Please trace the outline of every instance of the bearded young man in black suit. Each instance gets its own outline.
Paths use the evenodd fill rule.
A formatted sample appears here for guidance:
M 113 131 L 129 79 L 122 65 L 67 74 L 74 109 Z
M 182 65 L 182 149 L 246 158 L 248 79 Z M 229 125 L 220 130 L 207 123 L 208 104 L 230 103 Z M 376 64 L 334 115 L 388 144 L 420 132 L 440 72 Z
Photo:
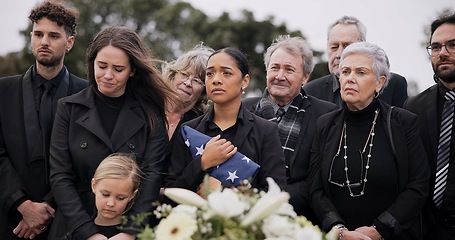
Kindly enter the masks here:
M 55 1 L 51 2 L 46 1 L 33 8 L 29 17 L 33 26 L 31 37 L 32 53 L 37 61 L 23 75 L 0 78 L 0 207 L 0 239 L 20 239 L 25 238 L 46 239 L 48 226 L 52 220 L 55 212 L 48 177 L 49 144 L 53 118 L 57 101 L 62 97 L 78 92 L 87 86 L 87 81 L 70 74 L 63 63 L 65 55 L 73 47 L 76 30 L 78 11 Z M 45 100 L 41 101 L 43 94 L 47 94 Z
M 286 165 L 286 190 L 290 195 L 290 202 L 297 214 L 305 216 L 314 223 L 318 224 L 317 220 L 309 206 L 309 192 L 307 182 L 310 153 L 317 119 L 322 115 L 337 109 L 335 104 L 315 98 L 306 94 L 302 87 L 308 79 L 313 69 L 313 54 L 306 41 L 299 37 L 279 36 L 264 54 L 264 61 L 266 69 L 267 86 L 262 97 L 249 98 L 242 100 L 245 107 L 257 115 L 264 118 L 277 123 L 282 147 L 285 155 Z
M 429 231 L 425 239 L 431 240 L 448 239 L 455 239 L 455 147 L 454 124 L 441 127 L 443 109 L 446 101 L 444 97 L 446 93 L 455 90 L 455 14 L 446 16 L 442 17 L 434 21 L 431 26 L 431 35 L 429 44 L 427 48 L 430 55 L 436 83 L 421 93 L 413 97 L 406 101 L 404 107 L 418 115 L 421 136 L 428 159 L 430 168 L 432 173 L 430 181 L 430 193 L 422 215 L 422 221 L 423 225 Z M 450 144 L 448 169 L 446 177 L 442 182 L 442 187 L 445 183 L 445 190 L 442 190 L 442 203 L 433 199 L 439 194 L 435 191 L 436 185 L 436 176 L 441 174 L 440 170 L 438 174 L 436 170 L 438 163 L 438 148 L 440 137 L 439 133 L 441 128 L 446 129 L 451 132 Z
M 304 89 L 306 93 L 317 98 L 337 104 L 341 108 L 342 99 L 341 101 L 339 78 L 339 63 L 343 50 L 349 45 L 356 42 L 362 42 L 366 41 L 366 28 L 357 18 L 349 16 L 343 16 L 329 27 L 327 48 L 328 58 L 328 66 L 330 74 L 311 81 L 304 85 Z M 408 98 L 407 89 L 407 80 L 402 76 L 395 73 L 391 73 L 391 77 L 387 86 L 380 93 L 379 98 L 390 105 L 395 106 L 402 107 L 404 102 Z

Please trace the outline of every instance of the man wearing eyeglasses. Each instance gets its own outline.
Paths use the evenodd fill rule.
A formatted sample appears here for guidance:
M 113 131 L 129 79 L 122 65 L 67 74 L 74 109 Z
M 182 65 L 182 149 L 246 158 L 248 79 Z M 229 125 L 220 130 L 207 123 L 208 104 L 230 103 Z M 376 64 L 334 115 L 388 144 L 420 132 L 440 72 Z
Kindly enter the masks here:
M 362 42 L 366 41 L 366 28 L 357 18 L 350 16 L 343 16 L 329 27 L 327 43 L 328 65 L 330 74 L 314 80 L 310 81 L 303 87 L 307 94 L 326 101 L 333 102 L 341 108 L 341 104 L 342 102 L 340 93 L 339 72 L 339 63 L 343 50 L 349 45 L 356 42 Z M 392 73 L 387 85 L 381 92 L 379 98 L 390 105 L 395 106 L 402 107 L 404 102 L 408 98 L 407 89 L 407 83 L 404 77 L 395 73 Z
M 440 17 L 431 24 L 431 35 L 429 44 L 427 49 L 431 59 L 436 84 L 430 87 L 418 95 L 406 101 L 404 107 L 409 110 L 415 113 L 419 116 L 420 132 L 432 173 L 430 184 L 430 193 L 421 217 L 420 221 L 424 228 L 424 234 L 427 233 L 425 239 L 440 240 L 455 239 L 455 137 L 453 129 L 454 124 L 455 88 L 455 14 Z

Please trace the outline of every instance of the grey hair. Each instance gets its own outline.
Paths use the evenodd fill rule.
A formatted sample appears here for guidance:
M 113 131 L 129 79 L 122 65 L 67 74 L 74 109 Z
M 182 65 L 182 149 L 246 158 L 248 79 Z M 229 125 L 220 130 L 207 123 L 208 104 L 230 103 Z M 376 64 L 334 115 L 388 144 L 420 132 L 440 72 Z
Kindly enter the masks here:
M 164 64 L 162 68 L 162 74 L 164 78 L 169 81 L 173 81 L 177 72 L 191 68 L 193 68 L 197 76 L 204 82 L 205 81 L 206 69 L 209 56 L 215 51 L 213 49 L 200 43 L 193 48 L 189 51 L 185 53 L 175 60 Z M 204 89 L 201 96 L 196 103 L 193 109 L 200 113 L 205 112 L 207 103 L 207 95 L 204 87 Z
M 343 17 L 339 19 L 333 23 L 329 26 L 327 35 L 327 39 L 329 39 L 329 35 L 331 31 L 335 26 L 339 24 L 350 25 L 356 25 L 358 30 L 360 34 L 360 41 L 362 42 L 366 41 L 366 33 L 367 31 L 365 25 L 361 23 L 358 19 L 352 16 L 343 16 Z
M 304 74 L 310 74 L 313 70 L 314 66 L 313 57 L 313 52 L 310 48 L 308 43 L 304 39 L 300 37 L 291 37 L 288 35 L 280 35 L 272 42 L 271 46 L 269 46 L 264 54 L 264 61 L 265 67 L 267 70 L 270 63 L 271 56 L 278 48 L 284 48 L 288 52 L 294 55 L 299 55 L 302 59 L 302 69 Z
M 375 81 L 379 81 L 380 76 L 385 76 L 386 79 L 382 88 L 381 91 L 386 87 L 390 78 L 390 65 L 389 60 L 384 50 L 378 46 L 367 42 L 357 42 L 348 46 L 343 52 L 341 56 L 340 63 L 340 69 L 342 65 L 344 58 L 352 54 L 359 54 L 367 56 L 373 60 L 372 67 L 373 72 L 374 70 L 375 76 Z

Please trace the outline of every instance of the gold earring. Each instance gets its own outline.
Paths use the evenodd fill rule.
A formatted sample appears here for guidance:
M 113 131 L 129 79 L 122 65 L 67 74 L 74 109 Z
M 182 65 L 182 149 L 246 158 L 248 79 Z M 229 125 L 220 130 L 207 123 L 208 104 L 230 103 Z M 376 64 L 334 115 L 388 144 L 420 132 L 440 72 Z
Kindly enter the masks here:
M 242 93 L 244 96 L 245 92 L 245 89 L 243 87 L 242 89 Z

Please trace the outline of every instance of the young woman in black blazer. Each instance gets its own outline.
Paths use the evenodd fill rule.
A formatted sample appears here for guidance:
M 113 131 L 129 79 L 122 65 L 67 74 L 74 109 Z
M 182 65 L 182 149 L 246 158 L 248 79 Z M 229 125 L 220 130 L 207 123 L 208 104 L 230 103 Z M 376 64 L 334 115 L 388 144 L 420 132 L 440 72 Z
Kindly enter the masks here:
M 205 147 L 203 155 L 193 159 L 188 148 L 185 144 L 180 131 L 178 134 L 171 159 L 168 177 L 166 181 L 166 187 L 181 187 L 203 194 L 199 190 L 204 177 L 210 170 L 226 161 L 238 151 L 257 163 L 261 167 L 251 183 L 254 188 L 267 189 L 266 177 L 272 177 L 283 190 L 285 187 L 286 177 L 284 157 L 276 124 L 256 116 L 243 107 L 241 103 L 242 93 L 249 83 L 250 79 L 248 63 L 245 57 L 240 51 L 228 48 L 217 51 L 210 56 L 207 65 L 205 84 L 208 97 L 213 103 L 212 109 L 206 114 L 184 124 L 212 137 Z M 209 177 L 210 188 L 213 189 L 221 185 L 221 182 L 212 177 Z

